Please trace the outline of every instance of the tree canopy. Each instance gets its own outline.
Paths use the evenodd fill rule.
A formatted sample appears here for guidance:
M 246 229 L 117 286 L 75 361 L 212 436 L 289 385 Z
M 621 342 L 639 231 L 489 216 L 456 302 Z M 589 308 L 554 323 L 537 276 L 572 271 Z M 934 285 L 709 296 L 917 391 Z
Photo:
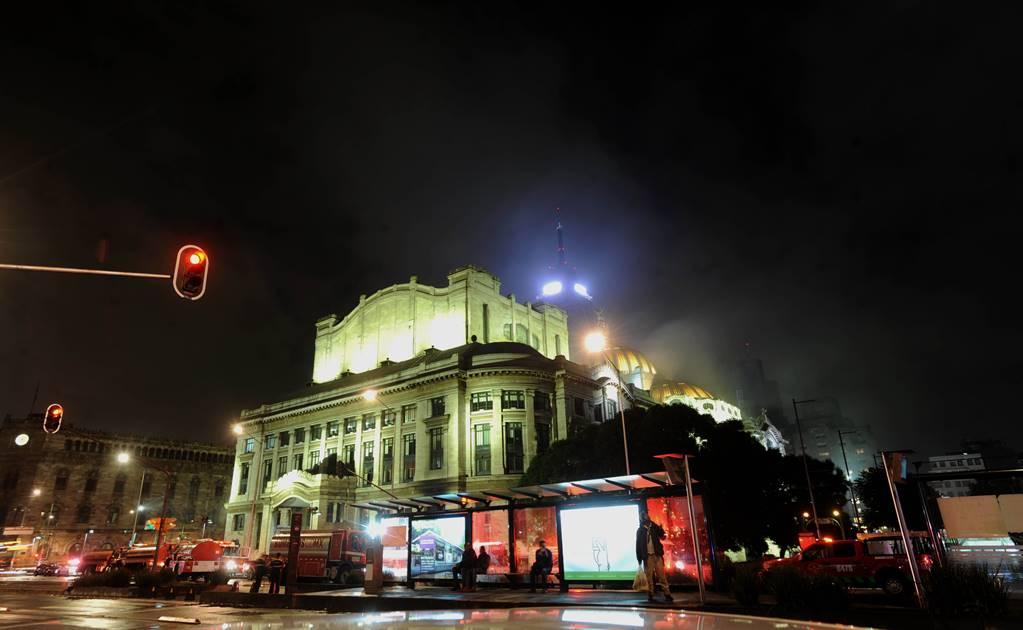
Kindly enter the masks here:
M 626 414 L 631 472 L 635 474 L 664 469 L 655 455 L 669 453 L 688 453 L 694 456 L 691 462 L 693 477 L 705 498 L 718 549 L 743 549 L 754 556 L 766 551 L 766 539 L 770 539 L 784 549 L 796 545 L 800 514 L 809 507 L 802 459 L 767 450 L 736 421 L 720 423 L 685 406 L 673 405 L 630 411 Z M 526 485 L 621 475 L 625 472 L 621 422 L 607 422 L 588 427 L 576 435 L 553 444 L 548 452 L 534 459 L 522 480 Z M 845 504 L 846 485 L 842 474 L 832 463 L 810 459 L 809 466 L 819 511 L 826 513 Z

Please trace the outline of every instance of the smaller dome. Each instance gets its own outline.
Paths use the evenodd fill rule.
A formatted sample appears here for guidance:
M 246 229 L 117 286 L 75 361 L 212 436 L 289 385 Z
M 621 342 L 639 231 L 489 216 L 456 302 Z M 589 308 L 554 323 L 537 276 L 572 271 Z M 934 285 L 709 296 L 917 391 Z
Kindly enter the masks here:
M 656 368 L 642 353 L 629 348 L 615 347 L 607 351 L 608 357 L 625 381 L 642 390 L 649 391 L 653 385 L 654 378 L 657 373 Z
M 667 383 L 659 385 L 650 391 L 652 396 L 658 403 L 664 403 L 664 401 L 677 397 L 686 397 L 694 399 L 715 399 L 712 393 L 698 386 L 682 382 L 676 383 Z

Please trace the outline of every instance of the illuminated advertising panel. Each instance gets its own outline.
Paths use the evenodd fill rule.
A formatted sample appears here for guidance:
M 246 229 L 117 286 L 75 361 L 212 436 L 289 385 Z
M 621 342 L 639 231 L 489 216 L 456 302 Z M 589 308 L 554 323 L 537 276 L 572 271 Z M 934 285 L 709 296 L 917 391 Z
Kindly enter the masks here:
M 402 582 L 406 580 L 408 560 L 408 529 L 409 519 L 405 517 L 389 517 L 381 520 L 381 529 L 380 538 L 383 549 L 383 570 L 384 580 L 390 582 L 398 581 Z
M 651 497 L 646 500 L 646 507 L 649 518 L 663 528 L 666 535 L 662 543 L 664 550 L 664 565 L 668 582 L 695 582 L 697 573 L 686 497 L 673 497 Z M 705 583 L 711 583 L 712 575 L 710 547 L 702 505 L 702 497 L 696 496 L 694 500 L 694 508 L 699 526 L 697 531 L 700 546 Z
M 484 549 L 491 559 L 486 574 L 506 574 L 510 572 L 509 519 L 509 514 L 507 510 L 491 510 L 487 511 L 474 512 L 471 517 L 472 521 L 473 543 L 477 553 Z
M 464 517 L 447 517 L 431 519 L 416 519 L 411 521 L 411 553 L 412 559 L 411 578 L 452 578 L 452 566 L 461 561 L 466 535 L 466 521 Z
M 630 504 L 560 510 L 559 514 L 562 539 L 562 556 L 564 560 L 565 580 L 633 580 L 638 567 L 635 551 L 636 532 L 639 526 L 639 506 L 634 503 Z

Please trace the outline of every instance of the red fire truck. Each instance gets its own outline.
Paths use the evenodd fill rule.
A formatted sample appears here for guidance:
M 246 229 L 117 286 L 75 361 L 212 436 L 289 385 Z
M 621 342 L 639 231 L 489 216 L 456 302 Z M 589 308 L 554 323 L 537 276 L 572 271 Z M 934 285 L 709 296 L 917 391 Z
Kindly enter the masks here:
M 227 569 L 226 562 L 223 558 L 226 552 L 237 547 L 233 542 L 204 539 L 198 541 L 183 543 L 177 549 L 172 565 L 176 573 L 183 578 L 194 579 L 202 578 L 208 580 L 214 572 L 222 568 Z
M 765 561 L 762 567 L 767 575 L 781 567 L 791 567 L 806 573 L 833 576 L 848 588 L 879 588 L 891 596 L 904 596 L 912 591 L 912 579 L 900 536 L 889 534 L 864 535 L 860 540 L 845 540 L 818 542 L 789 558 Z M 933 550 L 930 539 L 925 533 L 914 533 L 912 538 L 917 564 L 922 572 L 928 572 L 933 562 Z
M 340 584 L 350 581 L 354 575 L 363 573 L 366 563 L 366 547 L 369 539 L 365 532 L 345 529 L 339 530 L 314 530 L 301 533 L 297 576 L 301 579 L 321 581 L 326 580 Z M 280 552 L 282 559 L 287 560 L 290 536 L 286 533 L 273 536 L 270 547 L 270 557 Z

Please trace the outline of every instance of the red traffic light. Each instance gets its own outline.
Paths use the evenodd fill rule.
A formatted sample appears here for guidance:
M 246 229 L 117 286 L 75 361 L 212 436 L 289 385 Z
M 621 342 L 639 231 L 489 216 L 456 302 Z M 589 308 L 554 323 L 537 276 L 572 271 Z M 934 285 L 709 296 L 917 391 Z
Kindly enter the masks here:
M 178 252 L 172 282 L 175 291 L 180 297 L 191 300 L 197 300 L 205 294 L 207 276 L 209 268 L 209 257 L 203 249 L 194 245 L 184 245 Z
M 44 415 L 43 422 L 43 431 L 49 434 L 54 434 L 58 432 L 61 426 L 62 420 L 64 413 L 64 408 L 59 404 L 55 403 L 48 406 Z

